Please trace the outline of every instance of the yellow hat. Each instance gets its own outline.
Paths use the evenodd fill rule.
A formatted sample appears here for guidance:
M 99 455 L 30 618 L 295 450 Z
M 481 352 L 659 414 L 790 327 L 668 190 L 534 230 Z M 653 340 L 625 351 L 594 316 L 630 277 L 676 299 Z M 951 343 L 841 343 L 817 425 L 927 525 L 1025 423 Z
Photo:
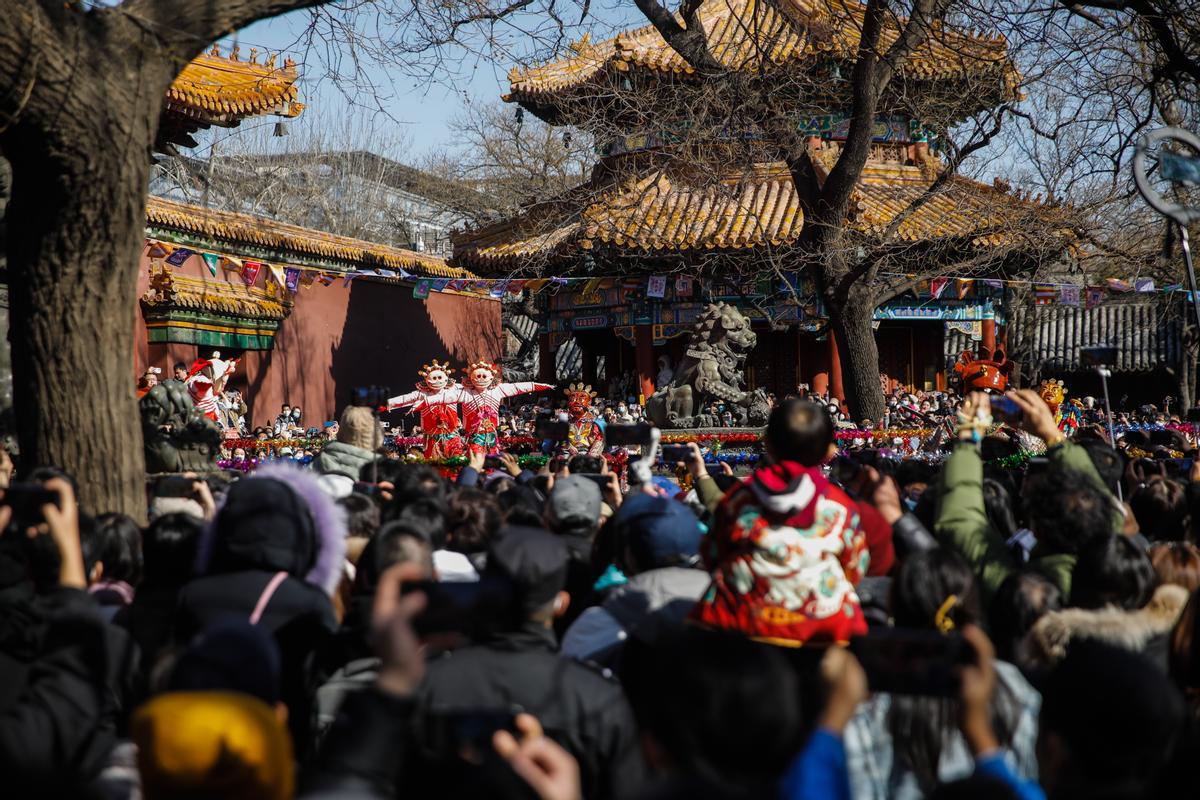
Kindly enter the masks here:
M 294 766 L 290 737 L 272 708 L 256 698 L 238 693 L 205 691 L 167 693 L 148 702 L 135 713 L 130 734 L 138 748 L 138 763 L 145 799 L 219 797 L 225 800 L 287 800 L 294 792 Z

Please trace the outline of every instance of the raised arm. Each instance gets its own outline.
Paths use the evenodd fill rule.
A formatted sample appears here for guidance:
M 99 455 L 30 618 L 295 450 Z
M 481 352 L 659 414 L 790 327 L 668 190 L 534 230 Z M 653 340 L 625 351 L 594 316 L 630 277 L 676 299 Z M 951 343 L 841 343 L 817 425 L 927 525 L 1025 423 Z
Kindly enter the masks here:
M 414 391 L 388 399 L 387 404 L 388 410 L 392 410 L 417 405 L 420 400 L 425 397 L 425 393 L 420 391 Z
M 548 384 L 533 382 L 518 382 L 516 383 L 501 383 L 495 387 L 501 397 L 506 398 L 528 393 L 550 390 L 554 388 L 553 384 Z

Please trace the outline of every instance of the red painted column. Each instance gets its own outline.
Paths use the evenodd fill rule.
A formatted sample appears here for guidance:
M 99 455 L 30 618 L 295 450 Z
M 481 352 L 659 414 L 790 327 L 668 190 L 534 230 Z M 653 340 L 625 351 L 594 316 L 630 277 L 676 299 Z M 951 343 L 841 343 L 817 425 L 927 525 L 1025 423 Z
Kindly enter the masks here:
M 845 401 L 842 370 L 836 337 L 831 330 L 828 337 L 830 365 L 829 382 L 829 390 L 832 396 L 841 402 Z
M 652 346 L 653 331 L 650 324 L 637 325 L 635 330 L 636 366 L 638 374 L 640 392 L 644 398 L 649 398 L 655 391 L 654 377 L 654 360 Z
M 544 383 L 556 383 L 556 359 L 550 345 L 550 333 L 540 333 L 538 337 L 539 357 L 538 380 Z
M 983 319 L 982 325 L 981 356 L 985 358 L 991 358 L 996 349 L 996 325 L 994 319 Z

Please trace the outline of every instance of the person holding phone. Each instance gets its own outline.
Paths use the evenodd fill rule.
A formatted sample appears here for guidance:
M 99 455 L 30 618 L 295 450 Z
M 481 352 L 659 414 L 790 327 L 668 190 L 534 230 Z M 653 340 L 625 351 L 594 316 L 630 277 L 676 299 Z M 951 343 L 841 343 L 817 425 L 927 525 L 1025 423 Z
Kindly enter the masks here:
M 619 683 L 582 664 L 561 657 L 557 652 L 552 622 L 572 602 L 565 588 L 569 556 L 566 545 L 555 535 L 536 528 L 511 527 L 490 547 L 484 579 L 502 578 L 513 586 L 516 616 L 504 630 L 497 631 L 428 663 L 425 680 L 417 696 L 417 719 L 426 726 L 438 715 L 519 707 L 538 718 L 579 761 L 584 797 L 590 799 L 634 797 L 643 782 L 646 766 L 640 750 L 636 722 Z M 413 796 L 422 796 L 434 787 L 445 796 L 454 775 L 429 773 L 430 764 L 424 761 L 426 769 L 414 776 Z
M 1046 468 L 1043 474 L 1027 477 L 1023 490 L 1030 528 L 1039 543 L 1030 556 L 1029 566 L 1051 579 L 1064 595 L 1069 595 L 1071 575 L 1079 548 L 1093 536 L 1122 530 L 1125 517 L 1114 496 L 1108 491 L 1086 450 L 1066 439 L 1056 425 L 1052 412 L 1036 391 L 1023 389 L 1007 392 L 1005 398 L 1017 408 L 1013 424 L 1042 440 L 1046 446 Z M 984 392 L 969 393 L 958 413 L 957 445 L 942 470 L 940 502 L 934 533 L 940 543 L 958 553 L 979 574 L 985 601 L 989 601 L 1005 578 L 1021 566 L 987 517 L 983 491 L 983 462 L 978 449 L 993 419 L 989 397 Z

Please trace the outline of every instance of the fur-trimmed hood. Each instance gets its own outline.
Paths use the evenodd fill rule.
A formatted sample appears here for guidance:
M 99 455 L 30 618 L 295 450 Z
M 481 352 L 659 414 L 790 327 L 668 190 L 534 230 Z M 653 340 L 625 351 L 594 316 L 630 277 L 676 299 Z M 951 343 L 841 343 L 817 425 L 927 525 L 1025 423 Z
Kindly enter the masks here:
M 1173 628 L 1189 599 L 1189 593 L 1182 586 L 1165 584 L 1157 588 L 1150 602 L 1143 608 L 1133 611 L 1127 611 L 1113 607 L 1094 610 L 1070 608 L 1048 613 L 1035 624 L 1028 637 L 1030 656 L 1034 661 L 1050 667 L 1064 657 L 1071 642 L 1080 639 L 1098 640 L 1117 647 L 1138 652 L 1145 650 L 1153 639 L 1165 635 Z
M 229 492 L 240 495 L 237 501 L 223 500 L 214 517 L 204 528 L 198 545 L 197 570 L 200 575 L 246 568 L 285 571 L 323 590 L 331 596 L 338 586 L 345 557 L 347 525 L 345 511 L 322 487 L 316 473 L 287 462 L 275 462 L 259 468 L 252 476 L 242 479 Z M 262 500 L 247 495 L 248 489 L 261 489 Z M 282 502 L 272 504 L 270 498 L 273 494 Z

